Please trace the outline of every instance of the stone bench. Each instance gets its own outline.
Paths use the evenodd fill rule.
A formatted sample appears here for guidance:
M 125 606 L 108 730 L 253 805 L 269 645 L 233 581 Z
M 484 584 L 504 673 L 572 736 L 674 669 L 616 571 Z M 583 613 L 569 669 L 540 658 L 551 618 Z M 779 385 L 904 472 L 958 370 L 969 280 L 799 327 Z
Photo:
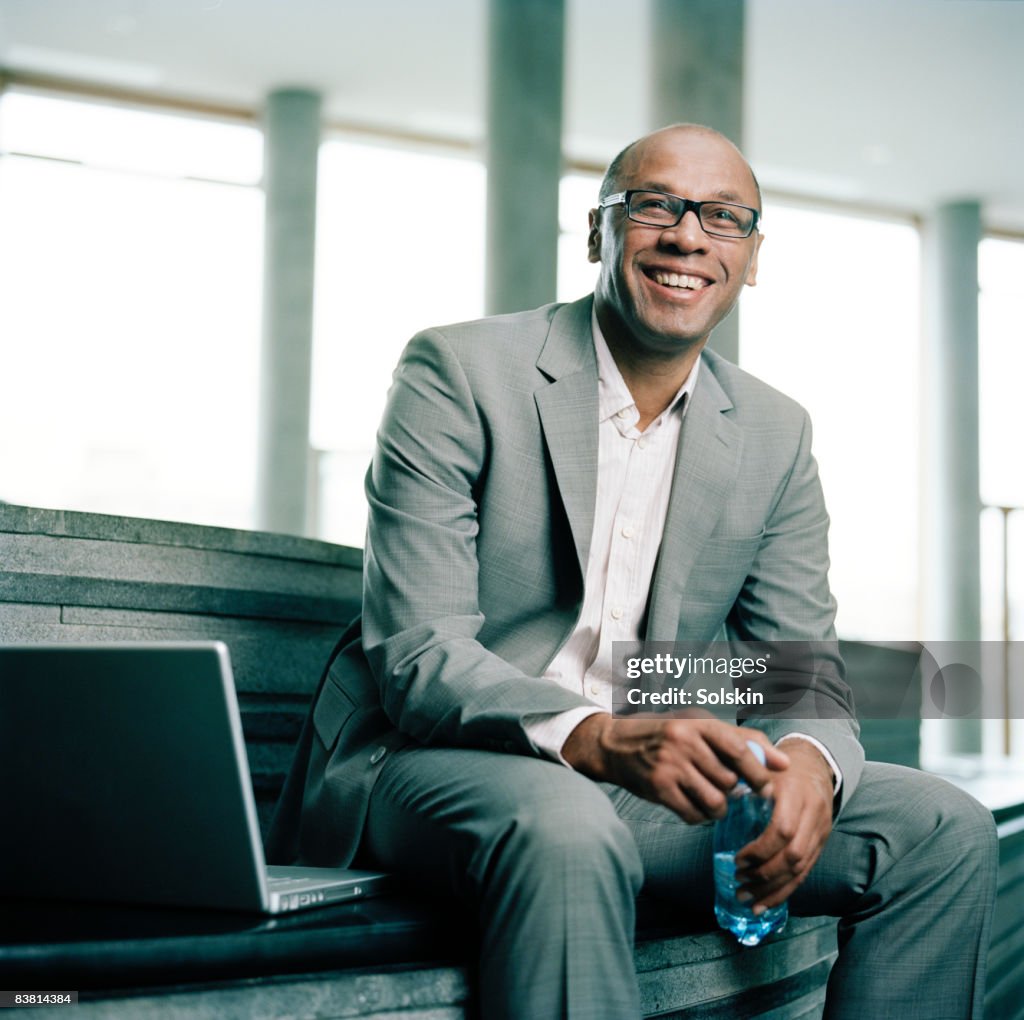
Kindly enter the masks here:
M 303 538 L 0 504 L 0 642 L 29 642 L 217 638 L 227 643 L 232 656 L 251 771 L 264 832 L 323 663 L 344 626 L 360 607 L 361 552 Z M 471 925 L 450 909 L 442 911 L 406 895 L 394 895 L 277 920 L 202 912 L 7 902 L 0 906 L 0 987 L 74 988 L 83 992 L 79 1015 L 192 1017 L 319 1016 L 437 1020 L 472 1016 Z M 649 1016 L 798 1018 L 820 1016 L 824 984 L 835 953 L 835 922 L 829 919 L 793 919 L 783 935 L 754 950 L 741 949 L 721 932 L 687 931 L 684 919 L 660 920 L 642 909 L 635 957 L 645 1011 Z M 868 748 L 881 758 L 916 764 L 916 725 L 905 723 L 867 735 Z M 846 650 L 870 663 L 881 653 L 868 645 Z
M 230 649 L 254 788 L 264 833 L 291 759 L 312 690 L 335 641 L 360 608 L 362 551 L 296 537 L 120 517 L 0 505 L 0 638 L 4 643 L 222 639 Z

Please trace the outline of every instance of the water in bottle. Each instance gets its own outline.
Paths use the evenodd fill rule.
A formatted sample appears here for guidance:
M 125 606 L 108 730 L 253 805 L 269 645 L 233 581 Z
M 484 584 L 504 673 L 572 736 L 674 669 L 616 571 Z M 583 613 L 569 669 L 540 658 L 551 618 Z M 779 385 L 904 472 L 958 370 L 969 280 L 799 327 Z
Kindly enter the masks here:
M 715 913 L 720 926 L 733 933 L 742 945 L 755 946 L 770 934 L 783 929 L 788 918 L 788 905 L 784 903 L 755 916 L 751 908 L 752 902 L 742 903 L 736 897 L 738 884 L 735 875 L 735 858 L 737 852 L 760 835 L 771 819 L 774 801 L 756 794 L 742 779 L 730 793 L 726 816 L 716 823 L 714 840 Z M 748 745 L 761 763 L 765 763 L 764 750 L 754 741 L 747 741 Z

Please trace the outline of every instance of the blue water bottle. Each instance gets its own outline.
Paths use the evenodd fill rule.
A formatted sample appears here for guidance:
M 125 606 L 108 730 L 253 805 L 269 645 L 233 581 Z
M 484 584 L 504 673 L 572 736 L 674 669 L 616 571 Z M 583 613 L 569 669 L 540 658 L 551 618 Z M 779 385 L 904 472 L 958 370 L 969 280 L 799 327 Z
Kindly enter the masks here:
M 733 934 L 744 947 L 757 945 L 772 932 L 781 931 L 788 919 L 788 904 L 784 903 L 755 916 L 751 908 L 752 902 L 742 903 L 736 897 L 738 883 L 735 876 L 735 857 L 737 852 L 760 835 L 771 819 L 774 802 L 753 792 L 748 784 L 740 780 L 729 793 L 727 815 L 716 823 L 714 837 L 715 913 L 720 926 Z M 765 764 L 764 749 L 752 739 L 746 742 L 761 764 Z

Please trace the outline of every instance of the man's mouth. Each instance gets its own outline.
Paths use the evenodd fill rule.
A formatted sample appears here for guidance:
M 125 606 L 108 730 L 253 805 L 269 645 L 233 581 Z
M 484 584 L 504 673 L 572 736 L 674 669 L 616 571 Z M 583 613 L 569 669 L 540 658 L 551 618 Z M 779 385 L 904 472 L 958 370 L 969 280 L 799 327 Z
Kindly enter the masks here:
M 703 289 L 709 285 L 710 281 L 702 277 L 685 274 L 680 274 L 655 270 L 647 273 L 650 278 L 660 285 L 673 288 L 697 291 Z

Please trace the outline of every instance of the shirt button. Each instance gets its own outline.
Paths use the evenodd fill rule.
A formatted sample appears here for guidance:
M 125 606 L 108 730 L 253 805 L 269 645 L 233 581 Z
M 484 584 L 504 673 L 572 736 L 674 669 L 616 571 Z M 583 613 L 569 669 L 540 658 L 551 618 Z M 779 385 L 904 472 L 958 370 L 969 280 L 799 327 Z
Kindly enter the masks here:
M 647 440 L 642 437 L 637 440 L 637 447 L 642 450 L 646 448 L 647 444 Z
M 599 692 L 599 687 L 595 684 L 591 684 L 588 689 L 590 694 L 596 696 Z
M 621 420 L 626 418 L 628 414 L 628 409 L 622 409 L 616 413 L 615 417 Z
M 635 533 L 635 528 L 631 525 L 627 525 L 622 528 L 621 533 L 624 538 L 629 539 L 633 537 Z
M 387 752 L 387 747 L 381 746 L 374 751 L 369 760 L 371 765 L 375 765 L 381 761 Z
M 622 618 L 624 614 L 624 609 L 620 607 L 616 607 L 611 610 L 611 616 L 614 620 L 618 620 Z

